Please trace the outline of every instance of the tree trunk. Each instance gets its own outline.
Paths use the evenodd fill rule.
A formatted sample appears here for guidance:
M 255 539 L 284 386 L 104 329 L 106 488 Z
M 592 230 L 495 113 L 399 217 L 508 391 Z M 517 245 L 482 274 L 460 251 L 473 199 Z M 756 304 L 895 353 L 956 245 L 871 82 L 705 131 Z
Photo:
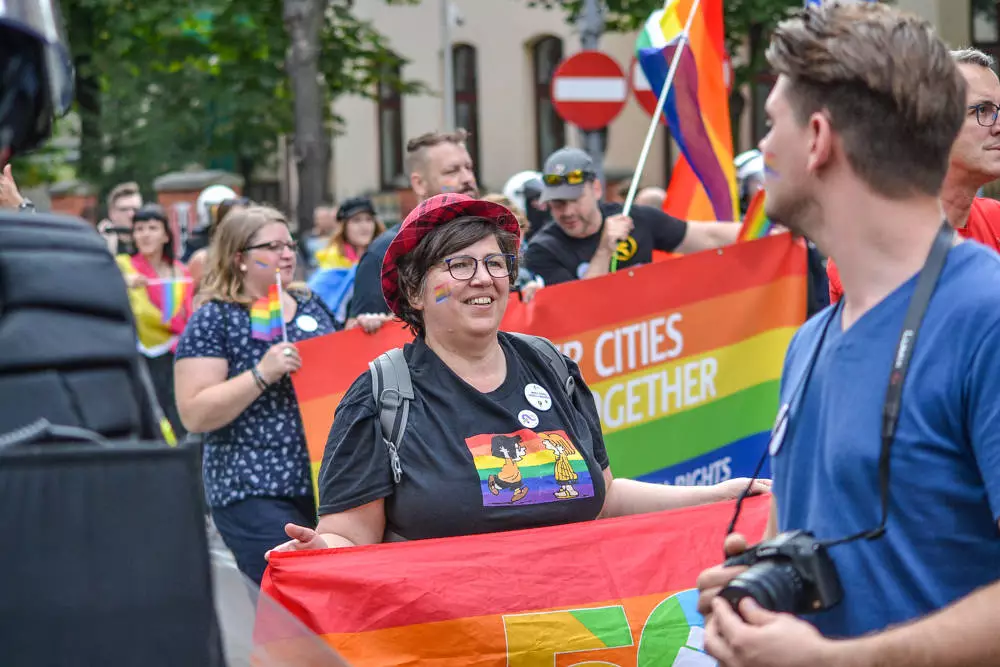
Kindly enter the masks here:
M 78 173 L 80 179 L 98 188 L 102 186 L 104 150 L 101 127 L 101 114 L 102 110 L 100 81 L 92 63 L 92 51 L 96 48 L 97 38 L 95 27 L 94 10 L 79 6 L 79 3 L 70 3 L 68 7 L 68 23 L 70 27 L 70 45 L 75 47 L 77 54 L 74 58 L 74 66 L 75 74 L 74 85 L 80 120 L 79 166 Z
M 324 96 L 320 86 L 318 66 L 320 31 L 324 20 L 322 0 L 284 0 L 284 20 L 290 43 L 287 65 L 287 71 L 291 80 L 294 99 L 295 129 L 294 152 L 299 182 L 297 210 L 298 231 L 301 238 L 307 237 L 311 231 L 313 211 L 322 200 L 330 147 L 326 142 L 323 125 L 324 115 L 323 110 Z

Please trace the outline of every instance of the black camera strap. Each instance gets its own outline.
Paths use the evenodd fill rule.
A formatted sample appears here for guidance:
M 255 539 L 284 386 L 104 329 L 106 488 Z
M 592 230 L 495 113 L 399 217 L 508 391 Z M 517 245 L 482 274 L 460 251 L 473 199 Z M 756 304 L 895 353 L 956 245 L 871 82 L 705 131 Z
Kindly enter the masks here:
M 937 233 L 928 256 L 920 272 L 904 318 L 904 322 L 892 362 L 892 368 L 882 412 L 881 443 L 879 459 L 879 485 L 881 505 L 881 520 L 877 527 L 841 539 L 825 542 L 825 546 L 833 546 L 861 539 L 877 539 L 884 534 L 888 517 L 889 506 L 890 454 L 901 411 L 902 393 L 920 327 L 955 237 L 954 230 L 946 220 Z M 775 433 L 782 436 L 793 407 L 801 400 L 816 363 L 830 326 L 840 313 L 842 303 L 830 313 L 799 382 L 790 400 L 782 410 L 775 427 Z M 733 532 L 743 503 L 769 454 L 766 448 L 750 482 L 737 501 L 733 518 L 726 533 Z

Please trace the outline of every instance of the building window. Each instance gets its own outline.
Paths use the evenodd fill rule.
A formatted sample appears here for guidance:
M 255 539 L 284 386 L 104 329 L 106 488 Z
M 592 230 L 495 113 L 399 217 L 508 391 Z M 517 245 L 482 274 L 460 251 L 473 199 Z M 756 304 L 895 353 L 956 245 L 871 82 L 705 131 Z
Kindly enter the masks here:
M 971 0 L 972 4 L 971 18 L 972 22 L 971 29 L 972 39 L 974 47 L 992 56 L 995 61 L 1000 61 L 1000 30 L 998 30 L 998 17 L 1000 17 L 1000 3 L 990 0 Z
M 454 84 L 455 98 L 454 102 L 456 126 L 466 129 L 470 134 L 467 145 L 468 150 L 473 160 L 475 170 L 478 177 L 481 162 L 478 126 L 478 77 L 476 48 L 469 45 L 456 45 L 453 50 Z
M 554 73 L 563 58 L 563 47 L 561 39 L 552 36 L 539 39 L 532 47 L 532 65 L 534 78 L 537 164 L 541 167 L 548 156 L 553 152 L 564 146 L 566 142 L 565 124 L 555 111 L 551 96 L 551 81 Z
M 377 103 L 380 165 L 380 185 L 383 190 L 395 189 L 405 181 L 403 158 L 403 134 L 402 97 L 395 84 L 401 80 L 401 67 L 397 65 L 389 65 L 378 82 L 378 99 Z

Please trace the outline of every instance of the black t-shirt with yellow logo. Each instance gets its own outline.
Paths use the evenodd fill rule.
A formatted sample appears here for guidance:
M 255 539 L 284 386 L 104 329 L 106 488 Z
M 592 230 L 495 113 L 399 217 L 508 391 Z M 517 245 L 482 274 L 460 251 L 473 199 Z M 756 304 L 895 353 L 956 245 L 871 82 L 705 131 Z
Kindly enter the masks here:
M 551 221 L 530 239 L 525 256 L 525 263 L 528 269 L 541 276 L 547 286 L 581 278 L 586 272 L 599 244 L 603 227 L 594 234 L 585 238 L 575 238 L 567 235 L 555 221 Z M 618 253 L 619 268 L 634 266 L 651 262 L 653 250 L 673 251 L 683 242 L 687 228 L 687 222 L 668 215 L 659 209 L 643 206 L 634 206 L 629 213 L 635 226 L 628 239 L 619 244 Z M 617 203 L 600 203 L 603 220 L 622 212 L 623 206 Z

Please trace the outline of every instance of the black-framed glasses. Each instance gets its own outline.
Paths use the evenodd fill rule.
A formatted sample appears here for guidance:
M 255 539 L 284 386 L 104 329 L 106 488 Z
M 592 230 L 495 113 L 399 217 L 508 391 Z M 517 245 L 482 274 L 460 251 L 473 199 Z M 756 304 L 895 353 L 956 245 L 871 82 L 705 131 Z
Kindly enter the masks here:
M 993 103 L 989 102 L 985 102 L 967 107 L 969 111 L 975 111 L 978 124 L 984 127 L 991 127 L 995 125 L 1000 115 L 1000 107 Z
M 515 255 L 511 254 L 498 253 L 485 256 L 482 260 L 469 256 L 458 256 L 446 259 L 443 261 L 451 276 L 456 280 L 464 281 L 471 280 L 478 270 L 479 261 L 482 261 L 488 274 L 495 278 L 502 278 L 510 275 L 514 264 Z
M 595 178 L 595 173 L 586 170 L 579 169 L 563 174 L 543 174 L 542 179 L 546 186 L 558 186 L 563 184 L 572 185 L 579 185 Z
M 273 241 L 271 242 L 258 244 L 247 247 L 243 249 L 245 251 L 258 250 L 265 250 L 277 253 L 286 248 L 295 253 L 298 249 L 298 243 L 295 241 Z

